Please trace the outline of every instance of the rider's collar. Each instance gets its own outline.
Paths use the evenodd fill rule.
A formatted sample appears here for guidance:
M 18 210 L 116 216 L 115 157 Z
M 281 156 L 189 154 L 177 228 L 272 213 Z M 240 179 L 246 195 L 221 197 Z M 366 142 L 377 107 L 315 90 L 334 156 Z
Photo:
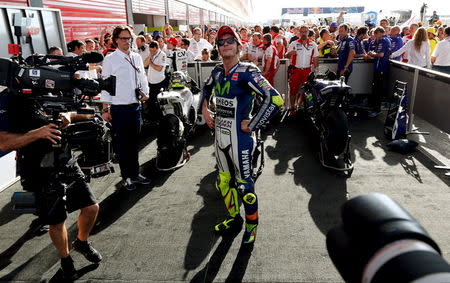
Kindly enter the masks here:
M 231 68 L 230 69 L 228 72 L 225 72 L 226 77 L 227 76 L 232 73 L 233 73 L 240 63 L 239 61 Z

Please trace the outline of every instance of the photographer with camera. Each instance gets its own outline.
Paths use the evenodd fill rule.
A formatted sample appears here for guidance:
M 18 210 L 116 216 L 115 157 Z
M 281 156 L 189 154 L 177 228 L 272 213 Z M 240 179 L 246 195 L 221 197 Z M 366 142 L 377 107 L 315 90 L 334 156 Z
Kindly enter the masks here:
M 90 117 L 74 113 L 65 113 L 60 116 L 61 124 L 51 123 L 40 103 L 26 95 L 7 89 L 0 96 L 0 150 L 5 151 L 17 150 L 17 163 L 22 185 L 24 190 L 34 192 L 36 199 L 36 210 L 42 224 L 49 224 L 49 231 L 50 237 L 60 256 L 62 274 L 65 279 L 74 279 L 78 277 L 69 251 L 69 241 L 65 222 L 67 214 L 76 210 L 81 210 L 78 219 L 78 234 L 72 246 L 75 250 L 83 254 L 90 262 L 97 263 L 101 261 L 102 257 L 87 240 L 98 213 L 99 207 L 89 186 L 85 181 L 84 176 L 66 143 L 61 143 L 63 130 L 73 121 L 82 120 Z
M 104 107 L 103 119 L 107 121 L 111 121 L 116 141 L 116 147 L 119 159 L 119 164 L 123 181 L 123 185 L 125 189 L 131 191 L 135 189 L 137 184 L 149 184 L 151 180 L 139 174 L 139 167 L 138 156 L 139 150 L 138 146 L 139 138 L 142 122 L 140 102 L 148 100 L 149 89 L 142 59 L 139 54 L 131 51 L 132 30 L 127 26 L 117 26 L 113 32 L 112 40 L 119 48 L 104 59 L 102 75 L 106 78 L 112 75 L 116 76 L 116 95 L 112 96 L 106 91 L 102 91 L 101 95 L 103 101 L 108 102 Z

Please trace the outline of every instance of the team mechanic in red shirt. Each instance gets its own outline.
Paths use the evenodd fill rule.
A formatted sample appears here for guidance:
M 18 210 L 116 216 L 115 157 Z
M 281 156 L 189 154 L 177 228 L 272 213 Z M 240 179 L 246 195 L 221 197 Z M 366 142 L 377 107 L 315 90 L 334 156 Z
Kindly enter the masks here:
M 289 46 L 286 55 L 287 58 L 291 59 L 290 76 L 289 84 L 290 90 L 289 89 L 290 99 L 290 114 L 295 114 L 295 100 L 300 88 L 306 81 L 308 76 L 312 70 L 311 66 L 314 66 L 314 70 L 318 68 L 318 50 L 317 45 L 315 42 L 308 39 L 308 26 L 300 26 L 300 39 L 292 42 Z M 299 105 L 301 105 L 303 94 L 299 97 Z

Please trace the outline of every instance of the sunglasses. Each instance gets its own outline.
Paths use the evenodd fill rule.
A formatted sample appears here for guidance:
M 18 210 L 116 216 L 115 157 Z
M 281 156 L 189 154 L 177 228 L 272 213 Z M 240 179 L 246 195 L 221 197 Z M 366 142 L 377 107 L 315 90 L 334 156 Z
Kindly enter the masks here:
M 226 39 L 220 39 L 217 41 L 218 45 L 219 46 L 223 46 L 225 43 L 232 44 L 237 41 L 236 40 L 234 37 L 230 37 Z
M 131 40 L 132 37 L 118 37 L 120 40 L 127 41 Z

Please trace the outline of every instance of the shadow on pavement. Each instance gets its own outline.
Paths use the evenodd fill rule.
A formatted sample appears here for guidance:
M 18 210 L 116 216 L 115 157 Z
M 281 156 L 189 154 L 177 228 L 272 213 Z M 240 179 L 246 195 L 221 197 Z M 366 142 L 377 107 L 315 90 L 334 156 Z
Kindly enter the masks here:
M 197 127 L 195 131 L 192 136 L 188 138 L 187 142 L 188 148 L 192 146 L 193 147 L 189 149 L 189 153 L 192 155 L 191 156 L 198 152 L 199 152 L 202 147 L 208 147 L 213 144 L 214 144 L 214 137 L 211 130 L 205 126 L 200 126 L 202 127 Z
M 218 171 L 213 171 L 207 175 L 200 181 L 199 188 L 197 192 L 203 199 L 204 206 L 194 215 L 191 225 L 191 230 L 192 232 L 186 249 L 184 263 L 184 267 L 186 271 L 184 278 L 185 279 L 190 271 L 194 270 L 200 266 L 200 265 L 209 254 L 217 241 L 217 237 L 214 235 L 213 226 L 222 220 L 227 215 L 222 198 L 220 196 L 214 185 Z
M 251 255 L 253 250 L 254 244 L 251 244 L 247 245 L 241 245 L 230 273 L 225 282 L 233 283 L 236 282 L 242 282 L 242 280 L 245 274 Z
M 375 156 L 371 149 L 368 148 L 368 137 L 377 137 L 377 128 L 381 129 L 379 134 L 382 134 L 383 129 L 383 125 L 380 121 L 376 119 L 362 118 L 350 118 L 349 121 L 350 133 L 352 137 L 350 145 L 351 156 L 353 162 L 358 151 L 359 153 L 359 157 L 367 161 L 374 160 Z
M 192 278 L 191 283 L 200 283 L 213 282 L 219 271 L 222 264 L 232 245 L 235 238 L 236 234 L 228 237 L 222 237 L 222 241 L 221 241 L 212 255 L 210 259 L 203 269 L 201 270 Z
M 46 229 L 42 229 L 42 226 L 37 218 L 31 222 L 28 230 L 12 245 L 7 249 L 0 254 L 0 270 L 2 270 L 6 267 L 11 263 L 11 259 L 20 249 L 27 241 L 32 239 L 37 236 L 40 236 L 47 233 Z
M 272 134 L 272 138 L 277 141 L 275 147 L 270 145 L 265 148 L 268 157 L 273 160 L 278 160 L 278 163 L 275 165 L 274 172 L 277 175 L 281 175 L 285 174 L 288 170 L 288 164 L 290 160 L 296 158 L 301 154 L 303 150 L 299 144 L 295 141 L 305 139 L 299 131 L 297 126 L 302 123 L 297 117 L 293 117 L 285 121 L 285 123 L 277 126 L 276 130 L 272 124 L 270 129 L 267 129 L 271 132 L 263 131 L 262 134 L 262 139 L 269 134 Z
M 222 198 L 214 187 L 214 183 L 217 175 L 217 171 L 213 171 L 206 176 L 201 180 L 197 194 L 203 197 L 204 205 L 202 209 L 195 214 L 191 225 L 192 233 L 187 248 L 185 256 L 185 266 L 186 272 L 183 279 L 186 279 L 188 272 L 197 268 L 210 253 L 216 242 L 219 236 L 213 233 L 213 226 L 222 220 L 227 215 Z M 229 235 L 223 236 L 221 241 L 203 269 L 198 272 L 192 279 L 191 282 L 213 282 L 217 275 L 224 260 L 230 249 L 235 238 L 240 232 Z M 253 245 L 242 245 L 237 255 L 234 263 L 226 282 L 241 282 L 246 270 L 253 249 Z
M 333 172 L 327 170 L 321 166 L 319 161 L 312 153 L 308 153 L 294 162 L 294 181 L 296 185 L 301 185 L 311 196 L 308 206 L 309 211 L 314 223 L 325 236 L 329 230 L 340 222 L 340 209 L 342 205 L 348 199 L 347 190 L 346 177 L 340 176 Z
M 348 200 L 347 187 L 347 178 L 338 172 L 327 169 L 322 166 L 319 159 L 319 137 L 314 135 L 310 128 L 307 125 L 304 129 L 298 130 L 301 134 L 301 139 L 297 140 L 297 145 L 301 150 L 300 156 L 293 164 L 293 169 L 294 183 L 303 187 L 311 196 L 308 204 L 308 208 L 312 219 L 322 234 L 326 235 L 329 230 L 340 222 L 340 209 L 343 203 Z
M 414 158 L 417 152 L 412 154 L 402 154 L 394 152 L 389 150 L 387 146 L 386 146 L 390 141 L 384 138 L 373 143 L 374 146 L 381 148 L 385 151 L 385 155 L 382 160 L 387 164 L 391 166 L 396 166 L 394 165 L 400 164 L 407 174 L 411 176 L 416 179 L 419 183 L 423 183 L 421 176 L 417 168 Z
M 93 263 L 78 269 L 80 270 L 77 270 L 78 279 L 76 280 L 80 279 L 86 274 L 92 271 L 93 271 L 99 267 L 99 264 L 97 263 Z M 63 276 L 62 278 L 62 273 L 61 269 L 58 269 L 58 270 L 53 277 L 49 280 L 48 281 L 49 283 L 66 282 L 64 283 L 75 282 L 72 280 L 64 280 Z
M 13 203 L 9 202 L 0 210 L 0 226 L 2 226 L 14 220 L 20 216 L 20 214 L 13 213 L 12 210 L 12 204 Z
M 56 249 L 52 243 L 48 245 L 25 262 L 7 274 L 0 278 L 0 281 L 19 281 L 24 280 L 21 278 L 26 278 L 26 280 L 33 280 L 37 277 L 41 276 L 38 274 L 44 274 L 48 270 L 58 263 L 60 259 L 57 253 Z M 66 229 L 68 230 L 69 241 L 75 238 L 77 231 L 77 224 L 75 223 Z M 42 271 L 37 274 L 36 270 L 37 271 Z
M 138 185 L 137 189 L 133 191 L 127 191 L 121 188 L 121 183 L 116 184 L 117 190 L 106 198 L 99 204 L 100 208 L 96 223 L 90 235 L 95 235 L 111 225 L 116 221 L 135 205 L 138 201 L 153 190 L 153 188 L 162 186 L 174 171 L 166 172 L 158 172 L 155 168 L 155 158 L 141 165 L 141 170 L 145 176 L 149 176 L 152 180 L 151 185 Z

